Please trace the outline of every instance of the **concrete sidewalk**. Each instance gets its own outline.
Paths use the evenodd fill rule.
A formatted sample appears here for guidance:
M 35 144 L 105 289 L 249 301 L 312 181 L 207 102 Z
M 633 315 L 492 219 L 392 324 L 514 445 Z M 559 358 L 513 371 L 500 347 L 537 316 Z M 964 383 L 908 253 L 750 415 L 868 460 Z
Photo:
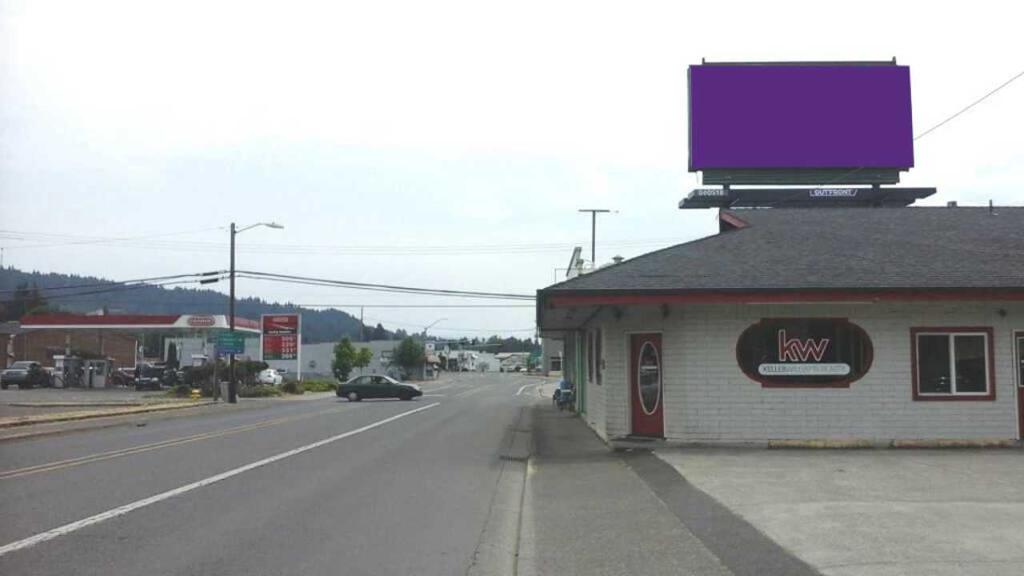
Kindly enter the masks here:
M 535 450 L 529 466 L 525 491 L 517 573 L 521 576 L 546 575 L 660 575 L 664 574 L 699 575 L 724 575 L 732 573 L 677 518 L 617 454 L 611 451 L 574 415 L 554 410 L 548 402 L 534 408 L 533 429 Z
M 1024 452 L 1017 449 L 875 450 L 780 450 L 717 448 L 660 449 L 656 455 L 674 467 L 688 482 L 711 496 L 822 573 L 829 576 L 1010 576 L 1024 573 Z

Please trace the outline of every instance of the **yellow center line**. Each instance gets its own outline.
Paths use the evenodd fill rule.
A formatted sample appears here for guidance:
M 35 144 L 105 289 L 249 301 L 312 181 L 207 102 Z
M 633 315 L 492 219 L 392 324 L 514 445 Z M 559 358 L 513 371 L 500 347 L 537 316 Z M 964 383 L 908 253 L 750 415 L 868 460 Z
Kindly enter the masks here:
M 310 418 L 321 415 L 342 411 L 346 407 L 339 407 L 312 413 L 277 418 L 257 423 L 239 426 L 222 430 L 203 433 L 117 450 L 105 452 L 6 471 L 0 471 L 0 480 L 8 479 L 68 468 L 81 465 L 169 447 L 177 446 L 203 440 L 210 439 L 273 426 L 289 422 Z

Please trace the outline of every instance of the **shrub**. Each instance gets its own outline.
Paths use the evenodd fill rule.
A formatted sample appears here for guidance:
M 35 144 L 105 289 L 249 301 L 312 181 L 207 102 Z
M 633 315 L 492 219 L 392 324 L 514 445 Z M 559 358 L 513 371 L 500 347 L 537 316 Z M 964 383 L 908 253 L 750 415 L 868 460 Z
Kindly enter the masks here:
M 259 373 L 269 367 L 267 363 L 260 361 L 236 361 L 235 368 L 235 374 L 236 380 L 246 385 L 256 385 L 256 378 Z
M 302 382 L 297 381 L 293 380 L 287 380 L 282 383 L 280 388 L 283 393 L 299 395 L 303 394 L 305 390 Z
M 282 394 L 281 390 L 273 386 L 265 385 L 247 385 L 239 387 L 238 396 L 248 398 L 272 397 L 281 396 Z
M 189 385 L 181 383 L 177 385 L 170 389 L 171 390 L 167 393 L 171 396 L 175 397 L 184 398 L 189 397 L 191 393 L 191 389 Z
M 306 391 L 313 392 L 332 392 L 336 391 L 337 384 L 335 382 L 328 380 L 304 380 L 302 383 Z

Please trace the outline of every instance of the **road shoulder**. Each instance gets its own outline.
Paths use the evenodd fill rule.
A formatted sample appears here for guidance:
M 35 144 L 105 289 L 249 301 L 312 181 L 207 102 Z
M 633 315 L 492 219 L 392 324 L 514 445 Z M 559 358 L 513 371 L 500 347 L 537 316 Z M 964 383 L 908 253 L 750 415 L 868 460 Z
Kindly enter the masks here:
M 523 406 L 517 419 L 499 455 L 501 466 L 495 490 L 480 539 L 474 551 L 471 565 L 467 571 L 467 576 L 492 576 L 516 574 L 518 570 L 518 557 L 528 460 L 532 451 L 532 426 L 533 410 L 528 406 Z

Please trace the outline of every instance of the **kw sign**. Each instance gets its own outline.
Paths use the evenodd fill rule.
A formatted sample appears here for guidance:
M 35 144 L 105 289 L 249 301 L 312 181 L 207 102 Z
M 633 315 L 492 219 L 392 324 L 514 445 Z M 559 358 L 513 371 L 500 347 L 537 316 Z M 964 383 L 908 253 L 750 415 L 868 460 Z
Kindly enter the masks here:
M 850 383 L 862 377 L 870 369 L 873 353 L 871 341 L 864 330 L 845 319 L 821 318 L 767 318 L 747 328 L 738 339 L 736 352 L 738 364 L 746 375 L 766 387 L 848 387 Z

